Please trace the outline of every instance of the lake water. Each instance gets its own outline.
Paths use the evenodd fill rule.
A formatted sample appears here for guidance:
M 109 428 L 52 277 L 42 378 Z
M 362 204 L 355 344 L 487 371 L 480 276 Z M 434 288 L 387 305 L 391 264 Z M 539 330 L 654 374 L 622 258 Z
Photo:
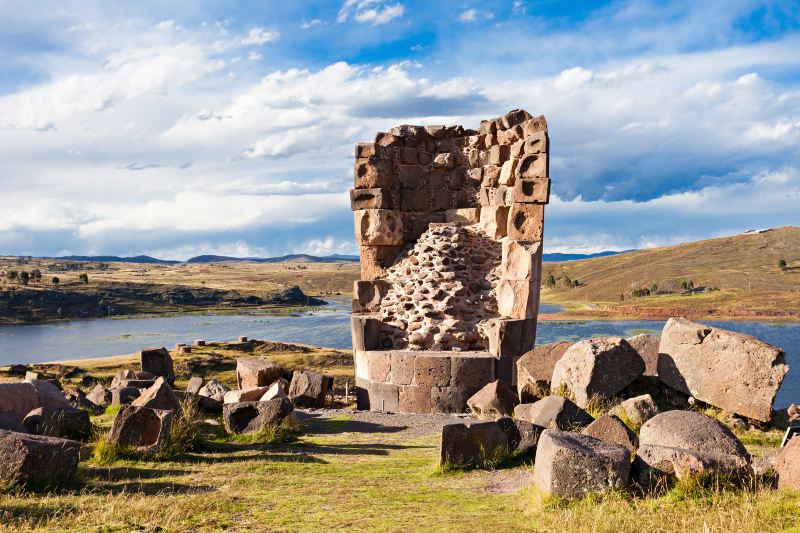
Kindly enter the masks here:
M 0 327 L 0 365 L 36 363 L 134 353 L 146 346 L 172 346 L 176 343 L 204 339 L 217 341 L 234 340 L 243 335 L 252 338 L 346 349 L 351 347 L 349 311 L 350 304 L 348 299 L 334 299 L 328 305 L 311 312 L 287 316 L 274 316 L 252 313 L 224 314 L 199 314 L 146 318 L 86 320 L 35 325 Z M 786 351 L 786 359 L 792 369 L 785 380 L 776 400 L 776 408 L 800 401 L 800 323 L 775 324 L 760 322 L 730 321 L 706 321 L 711 325 L 751 335 L 782 348 Z M 541 321 L 537 329 L 537 345 L 566 339 L 572 341 L 598 336 L 630 336 L 641 333 L 659 333 L 663 327 L 664 321 Z M 559 313 L 561 307 L 542 304 L 541 313 Z

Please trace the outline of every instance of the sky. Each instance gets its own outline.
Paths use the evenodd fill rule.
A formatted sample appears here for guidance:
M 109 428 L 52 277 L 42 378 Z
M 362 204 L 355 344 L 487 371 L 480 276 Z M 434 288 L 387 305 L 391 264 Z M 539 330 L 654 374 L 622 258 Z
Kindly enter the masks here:
M 546 116 L 550 131 L 552 194 L 546 213 L 545 252 L 587 252 L 651 247 L 734 234 L 745 230 L 800 224 L 800 5 L 792 1 L 705 0 L 700 2 L 505 0 L 346 0 L 318 2 L 204 0 L 115 2 L 3 0 L 0 4 L 0 254 L 46 256 L 77 254 L 149 255 L 180 260 L 197 255 L 273 256 L 289 253 L 356 254 L 348 192 L 352 185 L 353 147 L 398 124 L 462 124 L 475 129 L 481 120 L 518 108 Z

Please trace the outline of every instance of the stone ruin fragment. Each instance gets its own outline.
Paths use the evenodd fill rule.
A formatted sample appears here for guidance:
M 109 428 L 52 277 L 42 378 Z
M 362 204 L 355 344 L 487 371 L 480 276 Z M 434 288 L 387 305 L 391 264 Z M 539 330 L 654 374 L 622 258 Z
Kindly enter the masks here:
M 358 408 L 399 412 L 466 412 L 466 400 L 484 386 L 498 379 L 515 386 L 515 361 L 534 346 L 540 289 L 544 211 L 550 192 L 547 125 L 544 116 L 533 117 L 523 110 L 513 110 L 501 117 L 481 122 L 478 132 L 458 126 L 401 126 L 376 136 L 375 142 L 356 145 L 355 186 L 350 195 L 361 259 L 361 278 L 354 286 L 352 328 Z

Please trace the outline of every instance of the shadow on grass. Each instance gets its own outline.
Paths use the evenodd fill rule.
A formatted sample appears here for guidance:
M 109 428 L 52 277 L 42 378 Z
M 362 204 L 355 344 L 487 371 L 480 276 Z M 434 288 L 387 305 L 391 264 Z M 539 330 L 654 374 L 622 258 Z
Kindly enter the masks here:
M 18 505 L 0 505 L 0 525 L 4 527 L 11 526 L 13 519 L 20 519 L 46 522 L 56 517 L 72 514 L 78 511 L 76 506 L 68 504 L 61 504 L 57 507 L 40 505 L 27 501 Z
M 304 442 L 297 445 L 297 447 L 314 454 L 347 455 L 379 455 L 383 456 L 388 455 L 391 451 L 411 449 L 426 449 L 431 447 L 429 446 L 389 444 L 363 443 L 339 444 L 329 445 Z
M 338 419 L 324 418 L 320 414 L 296 411 L 298 420 L 302 423 L 303 428 L 306 432 L 321 435 L 326 435 L 344 433 L 396 433 L 408 429 L 408 426 L 403 425 L 397 426 L 390 426 L 371 422 L 348 419 Z
M 104 467 L 100 466 L 82 466 L 83 475 L 88 479 L 106 481 L 134 480 L 139 479 L 153 479 L 170 476 L 177 476 L 189 474 L 191 471 L 181 469 L 145 468 L 121 466 Z
M 94 487 L 92 492 L 113 495 L 117 495 L 125 493 L 130 494 L 143 494 L 148 496 L 159 495 L 182 495 L 208 493 L 218 489 L 215 487 L 206 485 L 190 484 L 167 482 L 132 482 L 119 483 Z

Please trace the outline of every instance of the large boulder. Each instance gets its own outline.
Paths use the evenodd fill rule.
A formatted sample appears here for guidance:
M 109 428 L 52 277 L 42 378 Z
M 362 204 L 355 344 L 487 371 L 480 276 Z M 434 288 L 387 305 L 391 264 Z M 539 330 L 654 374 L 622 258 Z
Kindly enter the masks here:
M 56 437 L 79 441 L 87 441 L 92 435 L 92 426 L 88 412 L 73 407 L 50 409 L 40 407 L 31 411 L 22 422 L 28 433 L 47 436 Z
M 659 350 L 659 338 L 650 334 L 640 334 L 626 339 L 629 345 L 635 350 L 645 363 L 645 369 L 642 375 L 653 377 L 658 375 L 657 370 L 657 365 Z
M 736 436 L 726 427 L 717 421 L 700 413 L 691 411 L 669 411 L 655 416 L 646 422 L 640 429 L 639 438 L 640 445 L 637 451 L 637 469 L 644 472 L 655 471 L 665 474 L 674 474 L 679 478 L 702 473 L 716 473 L 735 474 L 750 472 L 750 455 Z
M 174 411 L 161 410 L 131 405 L 122 407 L 115 418 L 108 437 L 110 441 L 124 447 L 132 447 L 145 454 L 158 454 L 168 442 L 171 425 L 174 415 Z
M 37 393 L 39 401 L 39 406 L 48 409 L 65 408 L 70 406 L 62 390 L 51 380 L 42 380 L 36 379 L 30 381 Z
M 111 397 L 111 405 L 115 406 L 128 405 L 141 396 L 143 390 L 133 387 L 121 387 L 110 389 Z
M 492 419 L 502 416 L 511 415 L 517 402 L 517 397 L 513 390 L 504 382 L 499 379 L 486 385 L 466 401 L 468 406 L 477 418 Z
M 148 372 L 153 375 L 163 377 L 168 383 L 173 384 L 175 378 L 173 362 L 168 350 L 163 347 L 159 348 L 145 348 L 140 353 L 140 357 L 141 371 Z
M 515 419 L 511 417 L 500 417 L 495 421 L 500 427 L 506 435 L 508 444 L 508 451 L 523 454 L 534 454 L 540 437 L 545 428 L 523 420 Z
M 650 394 L 638 396 L 623 401 L 618 405 L 612 408 L 608 413 L 620 417 L 626 417 L 630 422 L 636 426 L 641 426 L 648 420 L 659 413 L 659 409 Z
M 125 369 L 117 372 L 117 373 L 113 378 L 109 388 L 118 388 L 125 387 L 146 388 L 151 387 L 157 377 L 158 376 L 146 371 L 134 371 L 129 369 Z
M 270 386 L 264 394 L 258 401 L 266 401 L 270 400 L 274 398 L 288 398 L 287 391 L 289 386 L 284 386 L 286 382 L 283 380 L 278 380 Z
M 194 394 L 198 394 L 203 385 L 203 379 L 198 376 L 192 376 L 189 381 L 187 385 L 186 392 Z
M 223 402 L 225 394 L 231 389 L 214 378 L 203 385 L 197 393 L 201 396 L 211 398 L 219 402 Z
M 598 439 L 623 445 L 633 454 L 638 446 L 639 442 L 637 435 L 623 422 L 618 417 L 611 415 L 602 415 L 582 430 L 582 433 Z
M 26 434 L 4 430 L 0 430 L 0 482 L 7 484 L 19 484 L 30 487 L 43 487 L 54 486 L 74 479 L 79 461 L 80 443 L 70 440 L 53 437 Z
M 521 403 L 532 403 L 544 396 L 543 392 L 549 387 L 555 364 L 573 343 L 567 342 L 556 342 L 538 346 L 524 354 L 516 363 L 517 371 L 517 386 Z
M 100 408 L 104 408 L 111 404 L 112 398 L 111 390 L 99 383 L 86 395 L 86 399 L 88 400 L 96 406 Z
M 248 401 L 223 405 L 223 420 L 226 430 L 231 433 L 256 433 L 270 426 L 279 425 L 293 410 L 292 403 L 286 398 L 274 398 L 267 401 Z
M 482 421 L 466 419 L 458 419 L 445 422 L 442 428 L 442 434 L 440 452 L 440 465 L 452 467 L 479 466 L 494 466 L 508 451 L 508 441 L 505 433 L 498 423 L 491 421 Z
M 17 382 L 15 383 L 0 383 L 0 410 L 4 410 L 13 411 L 21 420 L 32 410 L 40 407 L 39 398 L 36 389 L 31 382 Z
M 534 484 L 545 493 L 565 498 L 579 498 L 591 493 L 600 493 L 626 486 L 630 476 L 630 450 L 624 446 L 616 443 L 599 440 L 591 436 L 548 429 L 540 437 L 535 457 Z
M 167 382 L 164 377 L 159 377 L 151 387 L 147 389 L 137 398 L 130 405 L 137 407 L 147 407 L 152 409 L 176 411 L 180 409 L 180 402 Z
M 323 407 L 327 396 L 333 385 L 333 378 L 314 371 L 306 370 L 308 371 L 297 371 L 293 373 L 288 395 L 291 400 L 296 406 L 314 408 Z
M 775 462 L 774 470 L 778 478 L 778 488 L 784 489 L 800 489 L 800 437 L 795 437 L 790 439 L 784 447 L 780 451 Z
M 696 323 L 683 318 L 671 318 L 665 324 L 659 348 L 658 373 L 661 380 L 669 386 L 726 411 L 765 422 L 770 421 L 774 398 L 788 369 L 782 350 L 750 336 Z
M 564 430 L 573 430 L 587 426 L 594 420 L 589 414 L 567 398 L 553 395 L 544 398 L 534 403 L 517 405 L 514 411 L 514 418 L 527 421 L 541 427 Z
M 22 419 L 18 416 L 16 412 L 11 410 L 0 410 L 0 430 L 14 431 L 16 432 L 27 433 L 27 430 L 22 423 Z
M 285 370 L 280 366 L 264 358 L 258 357 L 247 357 L 243 358 L 237 358 L 237 364 L 236 368 L 238 389 L 244 389 L 258 387 L 269 386 L 275 381 L 284 376 Z
M 608 337 L 584 340 L 573 344 L 557 362 L 554 368 L 551 384 L 551 390 L 555 391 L 564 385 L 574 395 L 576 403 L 584 408 L 593 396 L 609 398 L 623 389 L 643 373 L 645 366 L 644 361 L 625 339 Z

